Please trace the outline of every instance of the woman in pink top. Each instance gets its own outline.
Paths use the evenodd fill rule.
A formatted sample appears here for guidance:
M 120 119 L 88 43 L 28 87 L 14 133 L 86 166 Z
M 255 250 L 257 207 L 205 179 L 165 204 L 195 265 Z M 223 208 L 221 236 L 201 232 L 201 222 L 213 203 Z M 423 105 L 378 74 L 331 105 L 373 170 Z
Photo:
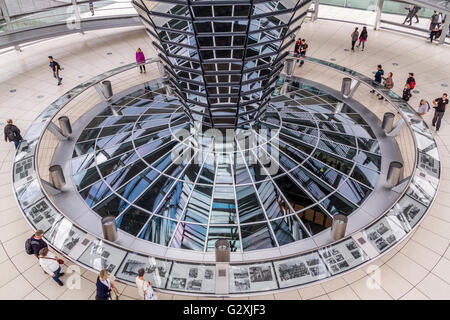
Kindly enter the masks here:
M 143 72 L 146 73 L 145 64 L 145 59 L 146 61 L 144 54 L 140 48 L 138 48 L 136 52 L 136 61 L 139 66 L 140 70 L 140 74 L 141 73 Z

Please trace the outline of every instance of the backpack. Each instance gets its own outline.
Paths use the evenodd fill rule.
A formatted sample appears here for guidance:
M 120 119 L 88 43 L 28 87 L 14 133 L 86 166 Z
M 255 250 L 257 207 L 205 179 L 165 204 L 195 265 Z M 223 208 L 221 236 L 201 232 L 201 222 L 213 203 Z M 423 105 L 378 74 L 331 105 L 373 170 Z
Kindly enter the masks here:
M 414 89 L 415 85 L 416 85 L 415 81 L 411 81 L 409 85 L 410 85 L 410 88 L 411 90 Z
M 34 235 L 33 236 L 27 239 L 25 243 L 25 250 L 28 255 L 32 255 L 34 254 L 34 250 L 33 250 L 31 242 L 32 242 L 32 239 Z

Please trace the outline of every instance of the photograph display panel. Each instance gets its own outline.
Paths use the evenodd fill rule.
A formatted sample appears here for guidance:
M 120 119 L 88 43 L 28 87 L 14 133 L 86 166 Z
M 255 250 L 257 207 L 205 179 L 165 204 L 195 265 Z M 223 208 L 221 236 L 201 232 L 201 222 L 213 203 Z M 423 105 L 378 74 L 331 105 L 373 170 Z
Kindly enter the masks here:
M 18 181 L 25 178 L 29 176 L 35 172 L 34 157 L 28 157 L 26 158 L 15 162 L 13 171 L 14 177 L 14 181 Z
M 53 226 L 44 236 L 48 241 L 52 243 L 54 247 L 68 255 L 78 242 L 85 237 L 87 233 L 75 226 L 72 222 L 67 219 L 62 219 L 57 223 L 53 225 Z
M 258 263 L 260 264 L 242 265 L 230 265 L 229 282 L 230 293 L 240 293 L 247 292 L 264 291 L 278 289 L 278 287 L 272 265 L 271 263 Z
M 128 253 L 120 268 L 116 274 L 116 278 L 130 282 L 135 282 L 138 272 L 139 268 L 144 268 L 145 271 L 144 278 L 146 281 L 150 281 L 155 288 L 165 288 L 169 274 L 169 272 L 173 262 L 154 258 L 133 253 Z
M 18 202 L 21 204 L 22 208 L 26 208 L 40 199 L 44 197 L 41 187 L 37 178 L 34 179 L 23 184 L 19 186 L 15 185 L 16 189 L 16 194 Z
M 24 211 L 25 214 L 36 229 L 41 229 L 45 232 L 52 228 L 63 216 L 54 209 L 46 198 L 42 198 L 26 209 Z
M 106 243 L 101 240 L 96 239 L 95 241 L 91 243 L 78 260 L 79 262 L 84 264 L 98 271 L 103 269 L 107 269 L 110 274 L 114 274 L 123 260 L 126 254 L 126 251 L 112 246 Z
M 401 224 L 405 230 L 409 232 L 420 220 L 425 213 L 427 209 L 423 204 L 408 196 L 404 196 L 400 201 L 393 206 L 395 207 L 388 212 L 388 217 L 395 216 Z
M 307 254 L 283 260 L 274 261 L 274 264 L 280 288 L 283 288 L 300 285 L 319 280 L 324 278 L 330 275 L 323 261 L 317 252 L 312 252 Z
M 380 254 L 385 251 L 396 243 L 404 237 L 406 233 L 401 223 L 400 219 L 396 216 L 392 215 L 383 218 L 373 225 L 367 229 L 363 231 L 363 233 Z
M 437 189 L 437 182 L 431 181 L 435 179 L 427 179 L 421 175 L 421 172 L 415 174 L 407 190 L 406 194 L 426 206 L 430 206 Z
M 174 262 L 170 274 L 166 288 L 171 290 L 204 293 L 215 293 L 215 265 L 205 265 Z
M 428 174 L 436 178 L 439 178 L 440 172 L 440 161 L 429 155 L 425 153 L 419 152 L 418 153 L 418 168 L 422 169 L 423 170 Z
M 319 252 L 326 264 L 330 273 L 333 275 L 346 271 L 355 267 L 371 259 L 368 256 L 351 237 L 349 239 L 331 246 L 320 249 Z

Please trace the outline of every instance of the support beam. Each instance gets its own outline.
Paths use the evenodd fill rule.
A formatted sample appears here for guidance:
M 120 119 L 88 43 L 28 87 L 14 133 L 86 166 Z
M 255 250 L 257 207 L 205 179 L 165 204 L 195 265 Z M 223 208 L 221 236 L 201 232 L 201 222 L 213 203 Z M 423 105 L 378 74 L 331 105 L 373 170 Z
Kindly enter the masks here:
M 390 137 L 394 137 L 397 136 L 397 135 L 405 124 L 405 122 L 402 117 L 393 127 L 392 130 L 388 133 L 385 134 Z
M 382 9 L 384 2 L 384 0 L 377 0 L 376 11 L 376 18 L 375 22 L 374 27 L 375 30 L 379 30 L 380 26 L 380 22 L 381 18 Z
M 48 127 L 48 130 L 57 138 L 61 141 L 67 139 L 67 137 L 65 137 L 61 130 L 57 125 L 52 122 L 51 121 Z

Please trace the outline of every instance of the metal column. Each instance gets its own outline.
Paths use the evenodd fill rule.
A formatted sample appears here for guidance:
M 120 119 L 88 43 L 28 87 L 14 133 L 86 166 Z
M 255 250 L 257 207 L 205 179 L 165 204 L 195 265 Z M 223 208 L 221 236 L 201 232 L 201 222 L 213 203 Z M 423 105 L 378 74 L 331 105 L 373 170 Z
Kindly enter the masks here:
M 62 133 L 65 137 L 69 137 L 72 133 L 72 130 L 69 118 L 66 116 L 62 116 L 58 118 L 59 125 Z
M 228 269 L 229 271 L 230 253 L 230 244 L 228 240 L 220 239 L 215 242 L 216 267 L 216 289 L 215 294 L 229 294 L 229 274 Z
M 106 80 L 101 82 L 102 86 L 103 92 L 104 97 L 108 100 L 113 96 L 112 86 L 110 81 L 108 80 Z
M 65 180 L 64 175 L 62 169 L 60 165 L 51 165 L 49 169 L 50 174 L 50 178 L 54 188 L 58 190 L 62 190 L 62 188 L 65 184 Z
M 390 112 L 386 112 L 383 117 L 382 125 L 382 129 L 384 130 L 386 134 L 390 133 L 392 131 L 394 119 L 395 115 L 394 114 Z
M 379 0 L 377 1 L 376 12 L 376 18 L 374 26 L 375 31 L 376 30 L 378 30 L 380 26 L 381 15 L 382 9 L 384 2 L 384 0 Z
M 333 217 L 332 227 L 331 229 L 332 239 L 336 241 L 344 237 L 345 235 L 348 219 L 348 217 L 342 214 L 337 214 L 337 215 Z
M 319 5 L 319 0 L 315 0 L 314 5 L 314 12 L 312 13 L 312 17 L 311 21 L 316 21 L 318 17 Z
M 103 235 L 106 240 L 114 242 L 118 239 L 118 235 L 116 223 L 115 218 L 114 216 L 107 216 L 101 219 Z
M 392 188 L 396 186 L 399 182 L 402 177 L 403 171 L 403 166 L 402 162 L 392 161 L 389 166 L 389 168 L 386 180 L 387 180 L 387 185 Z

